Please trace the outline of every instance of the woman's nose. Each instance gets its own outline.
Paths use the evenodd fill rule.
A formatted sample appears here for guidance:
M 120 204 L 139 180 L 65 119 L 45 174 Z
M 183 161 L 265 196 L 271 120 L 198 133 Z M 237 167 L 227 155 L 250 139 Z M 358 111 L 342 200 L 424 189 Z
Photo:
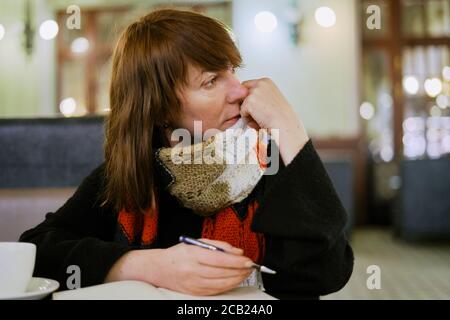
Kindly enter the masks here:
M 243 85 L 242 85 L 240 81 L 236 78 L 228 93 L 228 101 L 229 103 L 233 103 L 240 102 L 245 99 L 245 97 L 249 94 L 249 90 Z

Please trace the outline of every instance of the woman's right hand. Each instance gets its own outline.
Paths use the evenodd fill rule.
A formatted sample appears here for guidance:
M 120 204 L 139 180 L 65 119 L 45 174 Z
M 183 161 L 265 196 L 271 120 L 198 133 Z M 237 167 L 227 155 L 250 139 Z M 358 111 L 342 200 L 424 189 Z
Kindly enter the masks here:
M 144 281 L 156 286 L 192 295 L 213 295 L 222 293 L 236 287 L 252 273 L 252 260 L 243 255 L 242 249 L 236 248 L 225 242 L 207 239 L 200 240 L 223 248 L 227 252 L 214 251 L 182 243 L 178 244 L 166 249 L 154 249 L 130 251 L 117 261 L 106 278 L 105 282 L 124 280 L 137 280 Z
M 250 267 L 253 263 L 249 258 L 243 255 L 242 249 L 232 247 L 229 243 L 207 239 L 200 240 L 217 246 L 222 248 L 227 252 L 214 251 L 187 244 L 181 243 L 164 250 L 159 264 L 161 269 L 158 273 L 159 277 L 154 284 L 160 287 L 164 287 L 179 292 L 195 295 L 212 295 L 221 293 L 232 289 L 236 287 L 250 275 L 253 269 Z

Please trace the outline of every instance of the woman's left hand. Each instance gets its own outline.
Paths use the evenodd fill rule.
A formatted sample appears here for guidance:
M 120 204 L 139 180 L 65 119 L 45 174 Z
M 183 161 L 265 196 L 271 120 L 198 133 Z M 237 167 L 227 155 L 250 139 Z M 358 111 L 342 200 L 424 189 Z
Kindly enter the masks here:
M 293 109 L 273 81 L 267 78 L 244 81 L 242 84 L 248 88 L 249 93 L 241 105 L 241 116 L 248 119 L 253 119 L 261 128 L 274 129 L 279 130 L 279 139 L 278 143 L 283 162 L 287 165 L 303 147 L 309 139 L 305 129 L 301 121 Z

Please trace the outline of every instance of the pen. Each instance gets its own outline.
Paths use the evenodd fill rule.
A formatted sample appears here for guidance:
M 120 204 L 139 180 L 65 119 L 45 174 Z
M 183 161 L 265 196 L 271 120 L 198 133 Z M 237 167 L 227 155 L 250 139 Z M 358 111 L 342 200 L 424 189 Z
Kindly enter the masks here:
M 211 244 L 206 243 L 196 239 L 185 236 L 179 236 L 179 241 L 183 243 L 193 245 L 207 249 L 215 251 L 219 251 L 224 252 L 226 251 L 222 248 L 218 247 Z M 262 272 L 270 274 L 276 274 L 276 271 L 262 265 L 257 265 L 259 264 L 254 263 L 252 267 Z

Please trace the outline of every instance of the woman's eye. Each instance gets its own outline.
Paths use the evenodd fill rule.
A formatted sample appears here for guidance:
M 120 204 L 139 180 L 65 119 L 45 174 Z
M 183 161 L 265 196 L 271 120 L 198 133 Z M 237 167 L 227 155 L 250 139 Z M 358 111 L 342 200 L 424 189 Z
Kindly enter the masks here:
M 205 87 L 208 88 L 212 88 L 210 87 L 214 86 L 215 83 L 217 79 L 217 76 L 213 78 L 205 83 Z
M 229 65 L 228 67 L 228 71 L 229 71 L 233 74 L 237 73 L 236 72 L 236 70 L 237 68 L 232 65 Z

